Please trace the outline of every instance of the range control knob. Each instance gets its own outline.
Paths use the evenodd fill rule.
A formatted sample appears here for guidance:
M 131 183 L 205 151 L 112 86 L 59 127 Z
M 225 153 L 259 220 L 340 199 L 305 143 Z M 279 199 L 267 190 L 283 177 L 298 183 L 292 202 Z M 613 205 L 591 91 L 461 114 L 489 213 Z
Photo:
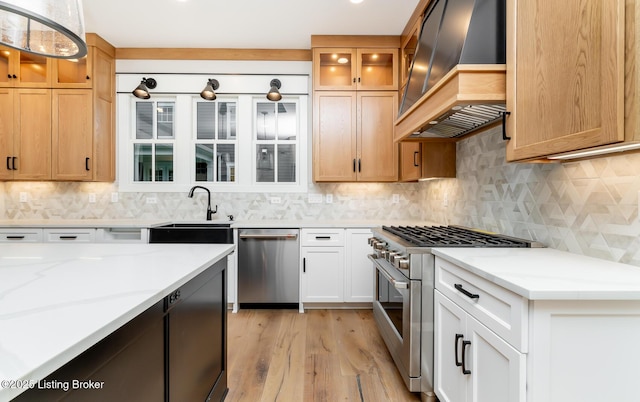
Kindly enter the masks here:
M 410 260 L 407 258 L 401 258 L 397 260 L 394 263 L 395 266 L 400 269 L 409 269 L 410 267 Z
M 392 263 L 393 263 L 395 256 L 399 254 L 398 253 L 394 251 L 389 251 L 386 256 L 386 260 Z
M 380 257 L 386 260 L 389 253 L 389 251 L 385 249 L 378 249 L 380 250 L 379 253 Z
M 382 242 L 377 242 L 379 243 L 374 244 L 374 249 L 377 250 L 382 250 L 386 247 L 386 243 Z
M 407 258 L 405 256 L 399 253 L 397 253 L 397 254 L 393 256 L 393 258 L 390 262 L 397 266 L 400 260 Z

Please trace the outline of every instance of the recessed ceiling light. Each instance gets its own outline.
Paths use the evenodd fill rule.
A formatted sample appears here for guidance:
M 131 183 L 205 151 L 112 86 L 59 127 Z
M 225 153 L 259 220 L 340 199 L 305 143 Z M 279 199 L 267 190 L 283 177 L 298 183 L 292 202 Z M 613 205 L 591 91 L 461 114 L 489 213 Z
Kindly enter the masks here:
M 350 3 L 358 4 L 363 2 L 363 0 L 349 0 L 352 2 Z

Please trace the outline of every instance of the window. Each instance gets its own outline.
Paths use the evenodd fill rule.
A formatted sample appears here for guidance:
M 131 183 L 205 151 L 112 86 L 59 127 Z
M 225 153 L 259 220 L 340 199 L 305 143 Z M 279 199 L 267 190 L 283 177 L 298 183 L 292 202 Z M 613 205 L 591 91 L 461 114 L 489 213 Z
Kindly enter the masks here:
M 175 102 L 169 101 L 136 101 L 135 106 L 135 129 L 133 145 L 133 182 L 173 182 L 175 129 L 174 121 L 175 107 Z
M 255 106 L 254 124 L 255 162 L 255 183 L 297 183 L 298 179 L 297 166 L 297 153 L 299 120 L 297 110 L 299 105 L 294 101 L 287 100 L 276 103 L 256 101 Z
M 237 102 L 233 100 L 218 100 L 214 102 L 195 101 L 195 133 L 194 156 L 195 182 L 236 182 Z

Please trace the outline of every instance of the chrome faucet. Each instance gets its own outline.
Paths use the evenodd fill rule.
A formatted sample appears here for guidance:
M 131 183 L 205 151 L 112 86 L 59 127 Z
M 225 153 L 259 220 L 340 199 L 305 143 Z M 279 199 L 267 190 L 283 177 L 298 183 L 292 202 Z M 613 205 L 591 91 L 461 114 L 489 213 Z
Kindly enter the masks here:
M 212 211 L 211 204 L 211 195 L 210 190 L 204 187 L 200 186 L 193 186 L 190 190 L 188 194 L 188 198 L 193 198 L 194 193 L 195 189 L 199 188 L 204 190 L 208 193 L 207 212 L 206 218 L 207 222 L 212 220 L 212 215 L 216 213 L 217 213 L 217 204 L 214 211 L 213 209 Z

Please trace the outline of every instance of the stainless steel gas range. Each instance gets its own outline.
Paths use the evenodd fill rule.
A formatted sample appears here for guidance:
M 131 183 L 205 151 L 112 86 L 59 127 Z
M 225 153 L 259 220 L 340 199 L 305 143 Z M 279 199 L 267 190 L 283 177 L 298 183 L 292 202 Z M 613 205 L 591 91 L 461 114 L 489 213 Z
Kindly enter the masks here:
M 457 226 L 383 226 L 373 229 L 373 237 L 368 240 L 374 251 L 368 258 L 373 262 L 375 270 L 375 281 L 373 309 L 374 317 L 380 332 L 406 385 L 411 392 L 423 392 L 423 400 L 436 401 L 433 391 L 433 359 L 434 313 L 435 259 L 430 250 L 435 247 L 540 247 L 538 243 Z

